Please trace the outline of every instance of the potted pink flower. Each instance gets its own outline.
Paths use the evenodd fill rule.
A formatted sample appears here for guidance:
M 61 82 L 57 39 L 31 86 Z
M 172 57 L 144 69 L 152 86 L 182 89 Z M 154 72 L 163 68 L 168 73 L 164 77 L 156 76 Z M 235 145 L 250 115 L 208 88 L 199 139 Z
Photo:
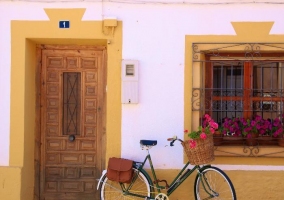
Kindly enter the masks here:
M 183 131 L 185 132 L 183 133 L 188 134 L 189 140 L 189 147 L 191 148 L 195 148 L 196 146 L 196 140 L 200 139 L 204 140 L 210 135 L 214 134 L 215 132 L 218 128 L 218 123 L 217 123 L 207 114 L 206 113 L 202 119 L 202 125 L 198 127 L 198 130 L 190 132 L 189 134 L 188 130 Z
M 223 134 L 227 136 L 232 136 L 237 137 L 241 135 L 240 118 L 225 118 L 223 124 L 222 123 L 223 130 Z
M 280 119 L 279 118 L 275 118 L 271 123 L 270 128 L 269 126 L 270 132 L 271 133 L 273 137 L 277 138 L 278 144 L 280 146 L 284 147 L 284 141 L 283 130 L 284 132 L 283 127 L 283 125 Z
M 283 126 L 281 120 L 279 118 L 275 118 L 270 125 L 271 135 L 272 133 L 273 137 L 283 137 Z

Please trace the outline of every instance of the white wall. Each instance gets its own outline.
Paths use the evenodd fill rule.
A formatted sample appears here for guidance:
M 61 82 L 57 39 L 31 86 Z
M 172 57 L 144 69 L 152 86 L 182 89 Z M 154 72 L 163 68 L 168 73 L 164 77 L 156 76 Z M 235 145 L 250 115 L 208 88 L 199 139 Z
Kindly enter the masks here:
M 182 147 L 177 144 L 172 148 L 168 146 L 167 138 L 176 135 L 183 138 L 184 110 L 184 66 L 185 56 L 185 35 L 210 35 L 214 34 L 221 35 L 235 34 L 231 25 L 231 21 L 276 21 L 270 34 L 284 34 L 284 13 L 282 4 L 224 4 L 220 5 L 180 4 L 159 4 L 147 3 L 139 4 L 103 2 L 81 2 L 45 3 L 0 1 L 0 30 L 1 34 L 0 41 L 1 68 L 0 79 L 0 132 L 1 136 L 0 145 L 0 166 L 9 164 L 9 152 L 10 72 L 11 59 L 10 52 L 10 20 L 49 20 L 42 8 L 87 8 L 83 20 L 100 20 L 105 17 L 113 16 L 123 21 L 123 59 L 132 59 L 139 60 L 140 65 L 139 78 L 139 105 L 122 105 L 122 156 L 136 160 L 140 160 L 145 157 L 145 152 L 141 151 L 139 144 L 139 139 L 153 139 L 158 140 L 158 145 L 151 150 L 156 168 L 179 168 L 182 164 Z

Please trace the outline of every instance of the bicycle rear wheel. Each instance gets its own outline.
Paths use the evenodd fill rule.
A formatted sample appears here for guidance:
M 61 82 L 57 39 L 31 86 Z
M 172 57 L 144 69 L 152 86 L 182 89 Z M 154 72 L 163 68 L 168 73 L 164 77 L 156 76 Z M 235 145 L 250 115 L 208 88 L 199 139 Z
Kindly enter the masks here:
M 195 181 L 194 187 L 195 187 L 194 193 L 195 195 L 195 199 L 199 200 L 212 199 L 232 200 L 236 200 L 236 195 L 234 187 L 231 181 L 227 175 L 221 170 L 219 168 L 213 167 L 209 166 L 211 167 L 206 167 L 200 170 L 200 174 L 197 175 Z
M 101 200 L 138 200 L 145 199 L 147 196 L 149 199 L 153 191 L 153 189 L 151 186 L 151 181 L 149 181 L 147 177 L 146 172 L 142 171 L 140 171 L 137 169 L 133 167 L 134 173 L 132 182 L 129 184 L 125 183 L 122 184 L 114 181 L 109 180 L 106 176 L 105 174 L 104 177 L 103 177 L 99 188 L 100 192 L 100 196 Z M 133 184 L 132 185 L 127 191 L 127 189 L 130 184 Z

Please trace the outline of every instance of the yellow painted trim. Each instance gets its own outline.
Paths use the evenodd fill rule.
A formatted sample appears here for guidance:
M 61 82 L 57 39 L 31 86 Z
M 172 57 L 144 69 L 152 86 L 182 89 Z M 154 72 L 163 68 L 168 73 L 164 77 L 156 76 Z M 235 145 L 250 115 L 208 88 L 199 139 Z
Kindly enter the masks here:
M 274 22 L 231 22 L 232 25 L 237 35 L 187 35 L 186 38 L 185 60 L 184 83 L 184 120 L 184 128 L 190 130 L 191 130 L 192 120 L 191 102 L 192 80 L 191 76 L 192 72 L 192 43 L 208 43 L 207 49 L 214 47 L 214 43 L 279 43 L 284 41 L 284 35 L 271 35 L 269 34 Z M 258 158 L 252 157 L 240 158 L 236 159 L 235 157 L 216 157 L 214 164 L 233 164 L 266 165 L 283 165 L 284 163 L 283 158 Z
M 105 19 L 103 22 L 104 26 L 107 27 L 116 27 L 117 25 L 117 20 L 115 19 Z
M 0 189 L 1 199 L 6 200 L 17 200 L 21 199 L 20 195 L 21 185 L 21 168 L 19 167 L 0 167 L 0 177 L 1 185 Z
M 284 171 L 237 171 L 225 171 L 234 185 L 237 195 L 237 199 L 244 200 L 283 200 L 284 198 L 283 187 L 281 183 L 284 175 Z M 171 194 L 169 198 L 171 200 L 191 200 L 195 199 L 194 194 L 194 183 L 196 175 L 196 172 L 193 172 L 193 174 L 189 176 L 189 178 L 185 180 L 180 187 Z M 156 176 L 161 180 L 167 180 L 169 184 L 175 177 L 178 174 L 179 170 L 171 169 L 164 170 L 158 169 L 156 172 Z M 149 174 L 151 172 L 148 170 Z
M 102 31 L 102 21 L 81 21 L 86 9 L 44 9 L 50 20 L 48 21 L 11 21 L 11 100 L 10 161 L 10 166 L 17 166 L 21 168 L 21 183 L 15 179 L 16 183 L 20 185 L 21 191 L 21 199 L 33 199 L 34 171 L 34 152 L 35 118 L 35 105 L 36 97 L 35 93 L 36 89 L 35 81 L 36 57 L 36 44 L 61 44 L 107 46 L 107 86 L 106 135 L 106 159 L 111 156 L 120 156 L 121 148 L 121 128 L 120 77 L 120 62 L 122 59 L 122 22 L 118 21 L 114 34 L 107 34 Z M 70 29 L 59 29 L 58 24 L 61 19 L 68 19 L 70 22 Z M 6 198 L 2 196 L 3 199 L 11 199 L 8 197 Z M 112 41 L 107 45 L 107 41 Z M 20 192 L 18 189 L 15 193 Z

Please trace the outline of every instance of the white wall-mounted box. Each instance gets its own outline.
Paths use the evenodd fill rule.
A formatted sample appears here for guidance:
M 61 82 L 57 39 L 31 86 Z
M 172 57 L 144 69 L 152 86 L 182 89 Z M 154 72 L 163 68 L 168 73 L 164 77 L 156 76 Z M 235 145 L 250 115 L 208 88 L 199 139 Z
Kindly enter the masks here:
M 122 83 L 122 87 L 121 91 L 122 91 L 121 97 L 122 103 L 127 104 L 134 104 L 138 103 L 138 89 L 139 83 L 138 85 L 139 78 L 139 74 L 138 69 L 139 69 L 137 60 L 123 60 L 122 63 L 122 72 L 121 77 Z

